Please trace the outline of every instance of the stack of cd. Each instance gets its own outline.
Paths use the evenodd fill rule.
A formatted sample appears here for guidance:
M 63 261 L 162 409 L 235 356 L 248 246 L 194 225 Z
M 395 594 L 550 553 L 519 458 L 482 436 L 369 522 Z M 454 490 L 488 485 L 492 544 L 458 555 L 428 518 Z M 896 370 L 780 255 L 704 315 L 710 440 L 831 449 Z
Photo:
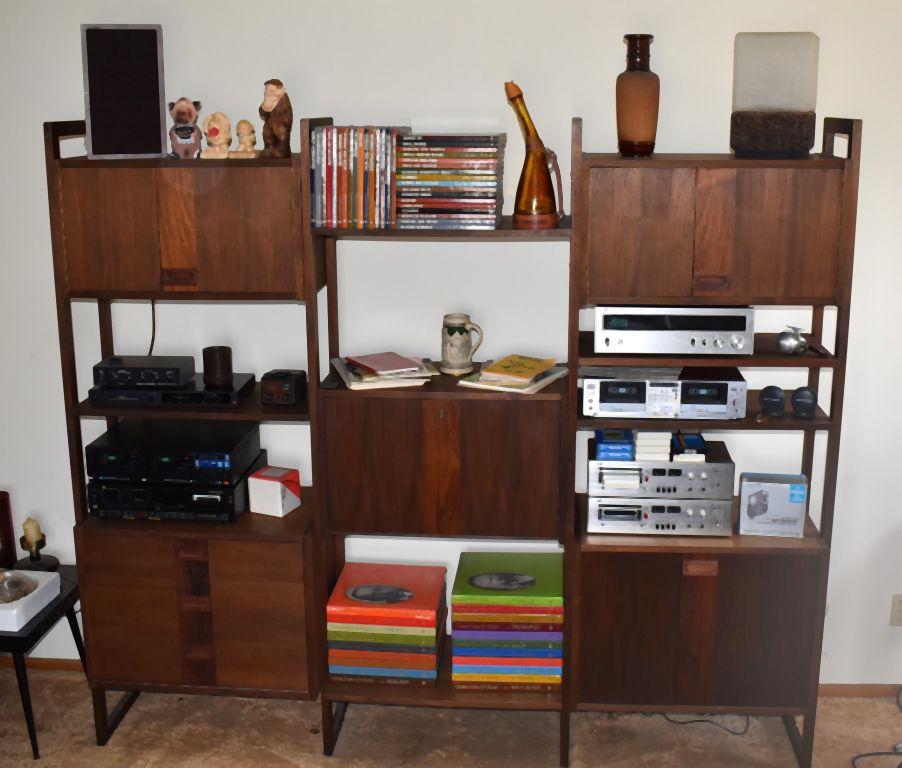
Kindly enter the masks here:
M 446 568 L 439 566 L 347 563 L 327 604 L 327 636 L 329 671 L 331 679 L 359 682 L 432 685 L 436 682 L 445 622 L 445 590 Z
M 396 224 L 398 229 L 459 230 L 485 230 L 497 228 L 502 208 L 503 155 L 506 137 L 502 134 L 475 135 L 459 134 L 432 135 L 431 134 L 398 135 L 397 141 L 396 180 L 397 187 Z
M 562 684 L 563 612 L 563 555 L 554 553 L 462 553 L 452 593 L 452 682 L 459 687 L 501 689 L 555 690 Z

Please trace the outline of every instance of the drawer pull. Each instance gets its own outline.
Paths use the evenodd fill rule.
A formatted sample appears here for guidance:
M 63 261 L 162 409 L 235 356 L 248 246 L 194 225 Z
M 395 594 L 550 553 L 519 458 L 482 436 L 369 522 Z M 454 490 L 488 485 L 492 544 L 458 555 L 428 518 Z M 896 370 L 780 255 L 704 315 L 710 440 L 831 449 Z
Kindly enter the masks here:
M 728 276 L 722 275 L 697 275 L 694 279 L 694 288 L 701 291 L 716 291 L 725 290 L 730 287 L 730 281 Z
M 197 270 L 185 268 L 166 268 L 162 270 L 162 282 L 163 286 L 197 286 Z
M 693 560 L 687 559 L 683 561 L 683 575 L 693 577 L 713 577 L 718 575 L 719 563 L 717 560 Z

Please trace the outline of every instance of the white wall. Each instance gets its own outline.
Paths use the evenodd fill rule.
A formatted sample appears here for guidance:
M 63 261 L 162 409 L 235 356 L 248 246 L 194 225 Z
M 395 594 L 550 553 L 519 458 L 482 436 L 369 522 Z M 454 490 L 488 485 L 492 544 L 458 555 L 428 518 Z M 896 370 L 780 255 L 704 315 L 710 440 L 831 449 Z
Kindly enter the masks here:
M 902 631 L 888 628 L 890 595 L 902 591 L 902 525 L 894 483 L 902 417 L 876 382 L 898 383 L 902 374 L 897 348 L 888 334 L 900 295 L 900 220 L 896 180 L 902 176 L 898 128 L 902 123 L 896 60 L 902 8 L 895 0 L 760 2 L 571 0 L 558 2 L 461 0 L 437 3 L 272 0 L 258 5 L 230 0 L 178 2 L 0 2 L 0 100 L 4 114 L 0 225 L 3 267 L 0 289 L 0 409 L 0 485 L 12 493 L 17 524 L 29 513 L 41 518 L 54 551 L 72 560 L 72 508 L 59 371 L 41 122 L 83 117 L 80 22 L 150 22 L 164 25 L 167 98 L 186 95 L 237 119 L 255 117 L 265 79 L 276 75 L 286 82 L 297 116 L 331 115 L 339 122 L 406 124 L 420 130 L 507 131 L 509 139 L 504 191 L 509 211 L 523 154 L 518 129 L 501 87 L 507 78 L 518 81 L 546 144 L 557 150 L 567 178 L 571 115 L 583 116 L 585 147 L 602 152 L 616 148 L 613 83 L 624 64 L 624 32 L 653 32 L 652 66 L 662 79 L 659 151 L 725 151 L 728 145 L 733 35 L 738 31 L 814 30 L 821 38 L 818 114 L 865 119 L 850 359 L 822 680 L 829 682 L 902 682 Z M 467 310 L 487 328 L 486 355 L 515 350 L 562 356 L 565 350 L 566 244 L 341 244 L 340 250 L 343 352 L 391 348 L 437 356 L 439 319 L 445 311 Z M 238 367 L 256 371 L 307 361 L 284 350 L 303 348 L 303 311 L 294 306 L 167 305 L 160 307 L 157 352 L 197 354 L 206 343 L 231 343 Z M 742 469 L 796 469 L 792 435 L 729 440 Z M 455 561 L 453 544 L 358 540 L 348 548 L 352 556 Z M 276 462 L 299 462 L 309 480 L 309 438 L 305 427 L 267 427 L 265 439 Z M 146 305 L 117 306 L 117 352 L 143 352 L 149 336 Z M 76 309 L 82 384 L 99 353 L 94 308 L 87 304 Z M 61 630 L 40 650 L 45 655 L 72 654 L 72 646 Z

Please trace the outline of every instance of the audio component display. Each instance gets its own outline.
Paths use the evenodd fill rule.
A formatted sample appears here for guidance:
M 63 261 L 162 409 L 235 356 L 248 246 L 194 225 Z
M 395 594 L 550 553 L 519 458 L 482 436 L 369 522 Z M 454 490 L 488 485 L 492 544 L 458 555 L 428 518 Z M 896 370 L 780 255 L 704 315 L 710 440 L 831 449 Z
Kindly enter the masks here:
M 107 387 L 130 388 L 160 387 L 175 388 L 185 386 L 195 375 L 195 365 L 194 358 L 190 356 L 112 356 L 93 366 L 93 380 L 95 385 Z
M 253 389 L 255 378 L 254 374 L 235 373 L 228 387 L 210 387 L 205 385 L 203 375 L 197 373 L 190 382 L 183 387 L 149 388 L 112 388 L 105 386 L 95 386 L 90 389 L 88 395 L 89 402 L 99 405 L 190 406 L 212 406 L 235 407 L 248 392 Z
M 594 352 L 599 353 L 624 354 L 679 354 L 752 355 L 754 344 L 754 310 L 750 307 L 595 307 Z
M 176 484 L 195 483 L 220 486 L 235 486 L 260 455 L 259 425 L 251 422 L 134 420 L 122 420 L 85 448 L 87 474 L 94 480 L 114 480 Z
M 267 465 L 267 451 L 262 451 L 257 458 L 234 486 L 195 484 L 138 483 L 91 480 L 88 485 L 89 513 L 94 517 L 224 522 L 231 522 L 248 509 L 248 477 L 256 470 Z
M 588 499 L 587 531 L 593 533 L 716 536 L 732 536 L 732 500 L 705 500 L 626 498 L 601 497 Z
M 590 417 L 716 419 L 740 419 L 746 416 L 747 383 L 737 368 L 696 368 L 688 367 L 681 370 L 674 368 L 587 368 L 582 371 L 583 397 L 583 416 Z
M 733 496 L 735 466 L 724 443 L 716 441 L 706 441 L 707 451 L 704 462 L 687 463 L 668 461 L 656 461 L 588 460 L 588 495 L 594 496 L 666 499 L 681 498 L 728 500 Z M 589 441 L 589 456 L 595 455 L 594 440 Z

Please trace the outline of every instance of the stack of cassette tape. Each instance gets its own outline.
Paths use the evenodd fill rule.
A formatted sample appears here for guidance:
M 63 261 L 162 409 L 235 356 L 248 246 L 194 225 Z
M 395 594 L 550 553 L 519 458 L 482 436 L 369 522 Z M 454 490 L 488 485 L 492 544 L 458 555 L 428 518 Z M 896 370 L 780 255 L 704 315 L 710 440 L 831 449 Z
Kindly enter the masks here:
M 592 533 L 715 536 L 731 536 L 733 529 L 734 464 L 724 442 L 707 441 L 699 434 L 673 434 L 663 431 L 599 430 L 589 442 L 587 532 Z

